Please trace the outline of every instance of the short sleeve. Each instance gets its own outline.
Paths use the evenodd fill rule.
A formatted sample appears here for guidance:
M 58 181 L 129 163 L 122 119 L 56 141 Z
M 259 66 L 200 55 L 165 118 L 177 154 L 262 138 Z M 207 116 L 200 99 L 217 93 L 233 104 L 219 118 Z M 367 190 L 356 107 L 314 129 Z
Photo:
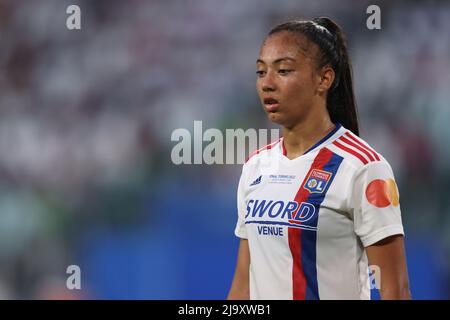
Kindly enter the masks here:
M 247 239 L 247 232 L 245 222 L 245 215 L 246 209 L 244 193 L 244 172 L 242 172 L 239 182 L 237 192 L 237 209 L 238 217 L 235 229 L 235 232 L 234 232 L 237 237 Z
M 350 198 L 350 206 L 353 210 L 354 230 L 361 240 L 365 248 L 387 237 L 398 234 L 405 235 L 402 224 L 398 190 L 391 167 L 386 161 L 381 161 L 368 164 L 362 168 L 354 178 L 353 192 Z

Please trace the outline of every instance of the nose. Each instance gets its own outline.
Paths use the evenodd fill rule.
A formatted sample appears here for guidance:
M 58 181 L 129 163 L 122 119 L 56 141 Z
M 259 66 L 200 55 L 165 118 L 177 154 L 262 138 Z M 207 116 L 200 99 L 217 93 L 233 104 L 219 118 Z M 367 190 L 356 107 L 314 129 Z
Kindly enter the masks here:
M 264 77 L 260 78 L 260 87 L 263 92 L 271 92 L 275 91 L 276 87 L 272 72 L 267 72 Z
M 266 84 L 262 86 L 262 91 L 265 92 L 271 92 L 275 91 L 274 87 L 270 84 Z

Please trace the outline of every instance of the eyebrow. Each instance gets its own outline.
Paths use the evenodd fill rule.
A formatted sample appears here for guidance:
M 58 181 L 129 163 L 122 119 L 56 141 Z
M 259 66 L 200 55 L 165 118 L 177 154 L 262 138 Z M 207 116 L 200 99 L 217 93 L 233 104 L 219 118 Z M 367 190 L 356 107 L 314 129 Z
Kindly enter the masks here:
M 273 61 L 273 64 L 275 64 L 285 61 L 290 61 L 295 62 L 297 61 L 293 58 L 289 57 L 282 57 L 280 58 L 279 58 Z M 256 63 L 261 63 L 265 64 L 265 62 L 263 60 L 259 59 L 257 59 Z

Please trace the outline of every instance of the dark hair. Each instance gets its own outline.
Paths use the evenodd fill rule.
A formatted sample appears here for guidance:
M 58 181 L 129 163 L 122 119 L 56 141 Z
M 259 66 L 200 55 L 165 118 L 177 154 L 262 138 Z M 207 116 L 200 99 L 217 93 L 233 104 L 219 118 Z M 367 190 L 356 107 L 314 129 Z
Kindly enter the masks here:
M 345 37 L 341 28 L 332 20 L 326 17 L 321 17 L 308 21 L 290 21 L 277 25 L 269 32 L 269 36 L 282 31 L 285 31 L 303 34 L 308 40 L 316 44 L 320 48 L 320 53 L 317 59 L 318 67 L 320 68 L 329 64 L 333 69 L 335 73 L 335 77 L 334 82 L 327 94 L 327 108 L 332 122 L 338 122 L 358 136 L 359 134 L 359 128 L 356 102 L 353 89 L 352 70 L 350 59 L 348 53 Z

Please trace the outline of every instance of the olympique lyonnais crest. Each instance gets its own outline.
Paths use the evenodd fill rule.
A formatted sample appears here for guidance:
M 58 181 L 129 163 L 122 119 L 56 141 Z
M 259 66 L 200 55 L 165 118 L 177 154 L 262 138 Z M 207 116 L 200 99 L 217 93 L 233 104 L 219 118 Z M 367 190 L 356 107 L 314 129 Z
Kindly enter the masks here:
M 303 187 L 308 190 L 312 193 L 321 193 L 325 190 L 328 183 L 333 173 L 317 169 L 313 169 L 306 180 L 305 184 Z

